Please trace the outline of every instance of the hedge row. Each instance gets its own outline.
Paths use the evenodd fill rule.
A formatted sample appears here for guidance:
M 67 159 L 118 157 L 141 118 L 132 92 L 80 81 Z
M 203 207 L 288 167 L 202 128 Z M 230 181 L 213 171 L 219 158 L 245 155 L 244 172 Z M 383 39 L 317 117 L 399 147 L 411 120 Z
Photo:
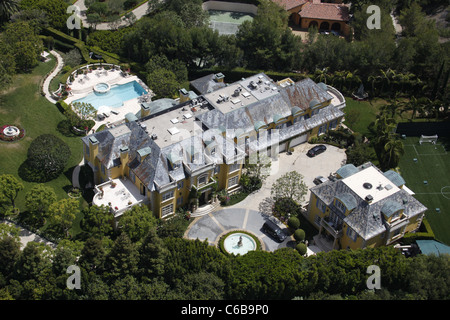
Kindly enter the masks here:
M 403 236 L 402 241 L 402 243 L 409 244 L 410 244 L 417 240 L 434 240 L 435 238 L 434 232 L 433 232 L 429 223 L 426 219 L 423 219 L 422 224 L 419 229 L 418 232 L 411 233 L 407 233 Z
M 89 63 L 93 63 L 100 62 L 100 60 L 91 59 L 88 54 L 91 52 L 98 55 L 101 55 L 105 63 L 118 64 L 120 63 L 121 59 L 117 54 L 110 53 L 100 49 L 100 48 L 94 46 L 92 47 L 88 46 L 82 41 L 78 39 L 68 35 L 60 31 L 50 27 L 47 27 L 44 32 L 47 36 L 52 36 L 55 42 L 60 46 L 67 48 L 73 48 L 75 47 L 79 49 L 82 56 L 85 61 Z

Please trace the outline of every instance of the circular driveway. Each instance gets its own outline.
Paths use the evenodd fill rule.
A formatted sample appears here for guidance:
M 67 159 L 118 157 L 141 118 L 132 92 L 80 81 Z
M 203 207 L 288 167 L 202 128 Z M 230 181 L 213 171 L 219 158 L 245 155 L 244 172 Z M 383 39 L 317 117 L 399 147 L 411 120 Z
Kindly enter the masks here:
M 198 239 L 202 241 L 206 240 L 212 245 L 216 245 L 223 234 L 233 230 L 244 230 L 252 233 L 259 238 L 262 244 L 262 250 L 271 251 L 286 247 L 294 247 L 295 244 L 292 237 L 288 237 L 281 243 L 277 242 L 268 235 L 262 231 L 262 227 L 265 221 L 269 219 L 276 223 L 287 233 L 286 227 L 276 219 L 258 211 L 244 208 L 224 208 L 204 216 L 199 217 L 195 219 L 186 233 L 184 237 L 191 239 Z
M 212 245 L 216 245 L 221 236 L 225 233 L 234 230 L 242 230 L 250 232 L 257 236 L 261 241 L 263 250 L 272 251 L 286 247 L 295 247 L 295 242 L 293 237 L 289 237 L 281 243 L 277 242 L 261 230 L 265 221 L 269 219 L 276 223 L 280 228 L 286 232 L 287 227 L 271 215 L 272 206 L 271 189 L 272 184 L 280 177 L 286 173 L 292 171 L 296 171 L 303 175 L 303 181 L 309 189 L 301 205 L 304 206 L 309 202 L 310 193 L 309 188 L 315 186 L 313 181 L 315 177 L 320 176 L 327 177 L 338 169 L 344 164 L 346 159 L 345 150 L 333 146 L 327 145 L 327 150 L 323 153 L 310 159 L 306 154 L 308 150 L 315 145 L 304 143 L 294 148 L 293 154 L 280 153 L 276 159 L 272 161 L 271 170 L 270 174 L 264 182 L 261 188 L 248 196 L 243 200 L 233 206 L 220 209 L 207 215 L 196 218 L 190 225 L 185 234 L 185 238 L 192 239 L 206 240 Z

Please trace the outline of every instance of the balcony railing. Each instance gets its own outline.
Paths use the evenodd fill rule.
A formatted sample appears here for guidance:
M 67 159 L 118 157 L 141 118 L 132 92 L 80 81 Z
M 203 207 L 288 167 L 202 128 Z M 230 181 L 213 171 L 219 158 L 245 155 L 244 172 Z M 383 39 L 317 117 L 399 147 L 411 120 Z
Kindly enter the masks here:
M 321 226 L 325 228 L 333 237 L 337 238 L 341 237 L 343 233 L 342 228 L 342 226 L 337 227 L 329 222 L 327 222 L 323 217 L 321 220 Z

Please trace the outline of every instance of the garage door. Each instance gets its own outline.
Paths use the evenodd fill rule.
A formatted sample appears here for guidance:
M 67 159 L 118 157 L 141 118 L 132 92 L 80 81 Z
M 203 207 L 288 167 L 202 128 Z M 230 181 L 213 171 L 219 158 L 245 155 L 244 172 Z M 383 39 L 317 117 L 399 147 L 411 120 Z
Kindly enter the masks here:
M 290 145 L 289 143 L 289 147 L 294 147 L 298 145 L 307 141 L 307 134 L 303 135 L 302 135 L 291 140 Z

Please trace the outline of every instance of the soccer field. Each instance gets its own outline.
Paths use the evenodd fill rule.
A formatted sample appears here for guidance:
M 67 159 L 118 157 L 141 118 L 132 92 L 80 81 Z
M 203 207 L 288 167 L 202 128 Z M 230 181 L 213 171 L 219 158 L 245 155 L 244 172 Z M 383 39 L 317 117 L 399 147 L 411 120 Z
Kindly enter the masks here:
M 408 137 L 404 142 L 404 148 L 405 152 L 399 163 L 401 173 L 406 182 L 406 186 L 412 190 L 415 194 L 416 199 L 423 203 L 428 209 L 426 212 L 426 218 L 429 222 L 437 239 L 450 245 L 450 150 L 447 151 L 444 143 L 438 139 L 436 144 L 428 143 L 419 144 L 419 137 Z

